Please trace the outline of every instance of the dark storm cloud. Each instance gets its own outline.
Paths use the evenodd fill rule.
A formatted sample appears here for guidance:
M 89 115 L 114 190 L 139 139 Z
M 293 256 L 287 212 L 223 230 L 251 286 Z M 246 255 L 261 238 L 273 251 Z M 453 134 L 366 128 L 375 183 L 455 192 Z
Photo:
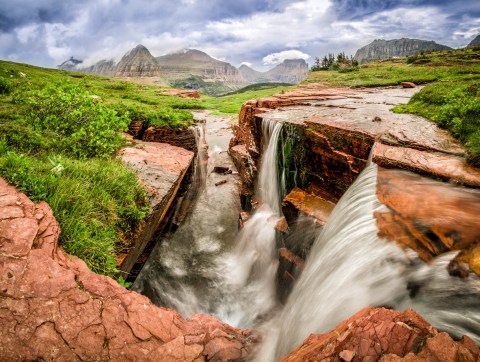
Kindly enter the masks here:
M 142 43 L 156 56 L 184 48 L 196 48 L 235 64 L 247 61 L 257 65 L 263 65 L 263 58 L 272 55 L 279 59 L 292 51 L 299 51 L 314 56 L 332 51 L 354 52 L 357 48 L 378 37 L 391 38 L 403 36 L 436 40 L 451 46 L 464 46 L 480 29 L 480 0 L 233 0 L 52 0 L 0 0 L 0 58 L 46 66 L 55 66 L 71 56 L 92 63 L 105 58 L 118 58 L 138 43 Z
M 473 11 L 480 11 L 480 1 L 476 0 L 333 0 L 333 8 L 340 19 L 358 19 L 375 13 L 381 11 L 390 10 L 398 8 L 417 8 L 427 6 L 431 6 L 446 10 L 447 11 L 456 13 L 456 16 L 461 16 L 461 14 L 467 14 Z
M 32 23 L 57 22 L 68 22 L 72 20 L 81 7 L 80 2 L 73 0 L 65 0 L 61 1 L 51 0 L 24 0 L 8 1 L 0 1 L 0 32 L 8 32 L 20 26 Z

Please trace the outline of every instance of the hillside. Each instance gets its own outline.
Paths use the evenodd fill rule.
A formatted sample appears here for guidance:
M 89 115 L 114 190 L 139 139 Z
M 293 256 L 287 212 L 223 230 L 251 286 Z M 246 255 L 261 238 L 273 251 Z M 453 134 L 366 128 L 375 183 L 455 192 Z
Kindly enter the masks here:
M 432 50 L 436 51 L 443 50 L 450 50 L 451 48 L 437 43 L 433 41 L 420 40 L 416 39 L 401 38 L 401 39 L 386 40 L 380 39 L 375 40 L 371 43 L 357 50 L 354 57 L 359 63 L 366 63 L 372 61 L 395 57 L 405 56 L 417 53 L 423 51 Z
M 115 77 L 157 77 L 161 75 L 160 67 L 156 59 L 152 56 L 147 48 L 142 45 L 137 45 L 136 47 L 124 55 L 116 67 Z
M 122 135 L 132 119 L 142 120 L 148 124 L 174 128 L 189 126 L 193 121 L 193 115 L 184 108 L 203 108 L 202 104 L 197 101 L 158 94 L 161 88 L 136 84 L 98 76 L 43 68 L 0 60 L 0 173 L 8 182 L 27 194 L 34 201 L 46 200 L 52 208 L 62 230 L 60 241 L 66 251 L 83 259 L 94 272 L 110 275 L 115 274 L 117 254 L 124 248 L 128 248 L 128 235 L 149 210 L 144 189 L 139 185 L 136 175 L 122 163 L 114 158 L 115 153 L 125 142 Z

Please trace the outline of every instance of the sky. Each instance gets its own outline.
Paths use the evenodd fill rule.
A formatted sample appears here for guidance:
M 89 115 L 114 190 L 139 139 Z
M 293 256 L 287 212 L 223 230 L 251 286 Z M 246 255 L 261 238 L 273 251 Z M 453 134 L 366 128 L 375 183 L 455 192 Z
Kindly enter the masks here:
M 375 39 L 395 39 L 403 37 L 430 40 L 456 48 L 466 46 L 480 31 L 480 0 L 246 0 L 0 0 L 0 59 L 54 68 L 72 56 L 84 61 L 84 65 L 90 65 L 102 59 L 120 59 L 123 54 L 138 44 L 144 44 L 155 57 L 186 48 L 199 49 L 216 58 L 238 66 L 243 63 L 265 71 L 286 59 L 302 58 L 311 64 L 316 56 L 321 57 L 327 53 L 344 51 L 348 56 Z

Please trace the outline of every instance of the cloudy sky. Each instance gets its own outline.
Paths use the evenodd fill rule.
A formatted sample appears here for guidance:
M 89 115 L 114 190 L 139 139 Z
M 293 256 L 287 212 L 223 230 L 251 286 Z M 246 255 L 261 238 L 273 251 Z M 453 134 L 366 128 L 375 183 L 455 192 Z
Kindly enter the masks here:
M 453 47 L 464 47 L 480 30 L 480 0 L 191 0 L 0 0 L 0 59 L 22 62 L 53 68 L 71 56 L 82 60 L 88 65 L 105 58 L 118 58 L 139 43 L 143 44 L 156 56 L 186 48 L 200 49 L 219 59 L 238 65 L 245 62 L 263 71 L 287 58 L 303 58 L 312 63 L 314 57 L 331 52 L 343 51 L 353 55 L 356 49 L 378 38 L 391 39 L 405 37 L 432 40 Z

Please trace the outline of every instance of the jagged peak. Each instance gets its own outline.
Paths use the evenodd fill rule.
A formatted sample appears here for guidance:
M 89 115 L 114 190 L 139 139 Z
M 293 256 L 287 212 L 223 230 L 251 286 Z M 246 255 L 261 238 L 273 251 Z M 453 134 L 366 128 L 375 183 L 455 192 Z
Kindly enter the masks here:
M 125 54 L 124 57 L 140 55 L 146 55 L 151 56 L 153 57 L 150 52 L 144 45 L 140 44 L 139 44 Z

